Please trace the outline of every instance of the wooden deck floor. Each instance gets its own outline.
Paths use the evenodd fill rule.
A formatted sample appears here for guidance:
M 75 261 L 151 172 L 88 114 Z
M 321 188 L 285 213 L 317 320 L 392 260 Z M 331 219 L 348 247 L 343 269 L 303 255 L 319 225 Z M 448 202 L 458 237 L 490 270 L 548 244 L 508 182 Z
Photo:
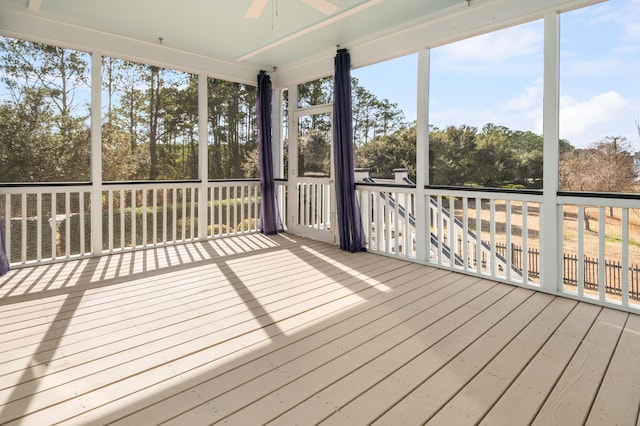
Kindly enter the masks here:
M 0 423 L 34 425 L 63 424 L 153 424 L 194 425 L 220 422 L 239 425 L 264 424 L 441 424 L 445 425 L 594 424 L 638 425 L 640 402 L 640 316 L 594 306 L 502 284 L 367 253 L 350 254 L 326 244 L 287 235 L 272 237 L 252 235 L 17 270 L 0 279 Z

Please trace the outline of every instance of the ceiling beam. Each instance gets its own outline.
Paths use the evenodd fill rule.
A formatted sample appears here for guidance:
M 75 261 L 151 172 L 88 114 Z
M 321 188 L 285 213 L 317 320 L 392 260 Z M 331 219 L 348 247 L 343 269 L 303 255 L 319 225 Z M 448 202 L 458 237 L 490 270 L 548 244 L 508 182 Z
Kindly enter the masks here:
M 43 0 L 29 0 L 28 6 L 29 10 L 36 12 L 39 12 L 41 7 L 42 1 Z
M 381 3 L 386 0 L 369 0 L 364 3 L 322 21 L 316 24 L 291 34 L 237 58 L 237 60 L 241 62 L 251 58 L 259 54 L 263 53 L 281 45 L 334 23 Z

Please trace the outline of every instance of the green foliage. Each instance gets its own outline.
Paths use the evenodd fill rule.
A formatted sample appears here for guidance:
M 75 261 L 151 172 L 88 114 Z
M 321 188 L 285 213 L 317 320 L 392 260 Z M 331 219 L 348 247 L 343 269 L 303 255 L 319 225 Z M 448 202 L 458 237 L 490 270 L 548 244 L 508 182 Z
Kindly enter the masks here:
M 245 231 L 244 232 L 251 230 L 256 229 L 257 223 L 255 218 L 251 218 L 249 219 L 245 219 L 236 225 L 236 231 L 239 232 Z
M 458 126 L 450 126 L 444 129 L 432 128 L 429 134 L 429 157 L 430 183 L 437 185 L 524 188 L 540 188 L 542 184 L 542 137 L 531 132 L 512 131 L 505 127 L 488 124 L 480 132 L 474 127 L 464 125 Z M 356 156 L 358 167 L 370 167 L 372 177 L 391 178 L 393 168 L 403 167 L 409 169 L 409 177 L 415 181 L 416 136 L 416 127 L 403 128 L 389 135 L 377 138 L 365 144 L 357 150 Z
M 90 165 L 89 107 L 78 100 L 77 92 L 88 89 L 89 73 L 89 54 L 0 36 L 0 66 L 3 97 L 0 101 L 0 166 L 3 182 L 80 181 L 89 181 Z
M 416 171 L 415 167 L 416 149 L 416 129 L 414 125 L 413 127 L 403 128 L 391 134 L 374 139 L 358 148 L 356 152 L 356 162 L 359 167 L 366 167 L 370 168 L 371 176 L 381 178 L 393 178 L 393 169 L 402 167 L 408 169 L 409 178 L 415 181 Z

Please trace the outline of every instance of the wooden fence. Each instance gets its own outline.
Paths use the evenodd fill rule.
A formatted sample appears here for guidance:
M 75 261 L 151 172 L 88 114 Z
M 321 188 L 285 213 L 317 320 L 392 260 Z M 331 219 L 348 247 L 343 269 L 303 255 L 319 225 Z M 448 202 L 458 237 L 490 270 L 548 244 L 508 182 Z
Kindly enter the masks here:
M 621 296 L 622 292 L 622 261 L 605 260 L 604 273 L 605 292 L 611 295 Z M 578 256 L 574 254 L 563 253 L 563 284 L 568 286 L 577 287 L 578 281 Z M 598 291 L 598 273 L 599 263 L 598 259 L 584 256 L 584 290 Z M 640 264 L 630 264 L 628 277 L 629 299 L 640 300 Z M 528 259 L 529 278 L 540 278 L 540 253 L 538 248 L 529 248 L 527 251 Z M 522 269 L 523 263 L 523 247 L 511 243 L 511 257 L 513 265 L 517 268 Z M 507 258 L 507 246 L 503 243 L 496 243 L 496 253 L 504 258 Z M 483 252 L 482 266 L 486 267 L 487 257 Z M 469 252 L 475 257 L 475 248 Z M 457 247 L 462 248 L 461 238 Z

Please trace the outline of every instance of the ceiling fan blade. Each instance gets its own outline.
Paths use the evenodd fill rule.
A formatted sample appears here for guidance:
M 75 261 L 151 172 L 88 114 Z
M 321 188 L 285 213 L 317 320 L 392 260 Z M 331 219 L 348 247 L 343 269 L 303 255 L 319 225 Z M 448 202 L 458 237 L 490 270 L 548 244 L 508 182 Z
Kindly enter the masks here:
M 255 19 L 259 17 L 262 13 L 267 4 L 268 0 L 253 0 L 249 8 L 243 18 L 250 19 Z
M 327 16 L 334 14 L 339 8 L 339 7 L 327 0 L 301 0 L 306 4 Z

